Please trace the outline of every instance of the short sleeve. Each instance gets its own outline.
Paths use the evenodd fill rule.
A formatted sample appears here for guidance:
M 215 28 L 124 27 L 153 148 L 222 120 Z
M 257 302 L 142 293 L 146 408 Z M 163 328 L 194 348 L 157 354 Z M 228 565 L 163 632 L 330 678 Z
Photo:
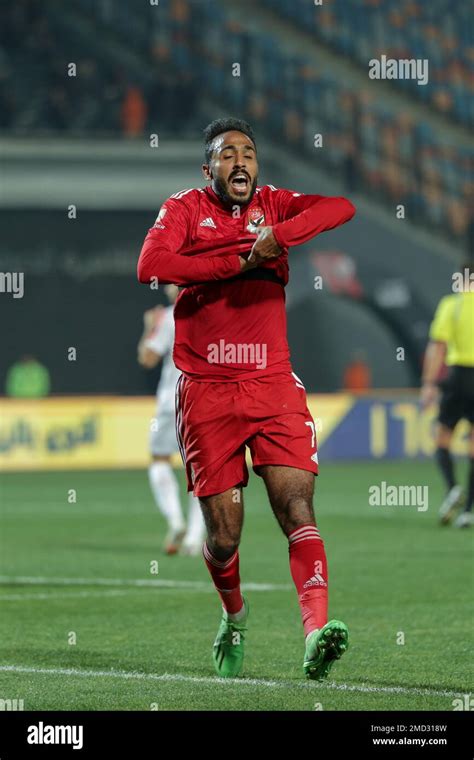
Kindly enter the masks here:
M 452 339 L 453 325 L 454 301 L 453 296 L 445 296 L 440 302 L 436 310 L 434 318 L 431 325 L 429 335 L 431 340 L 448 343 Z

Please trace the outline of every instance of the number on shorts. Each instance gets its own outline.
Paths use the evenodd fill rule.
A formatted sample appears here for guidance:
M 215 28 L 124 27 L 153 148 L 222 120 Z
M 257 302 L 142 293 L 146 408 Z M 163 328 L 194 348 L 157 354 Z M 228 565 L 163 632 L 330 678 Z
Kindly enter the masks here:
M 311 428 L 312 437 L 311 446 L 313 449 L 315 446 L 315 442 L 316 436 L 315 429 L 315 425 L 313 421 L 306 421 L 305 424 Z

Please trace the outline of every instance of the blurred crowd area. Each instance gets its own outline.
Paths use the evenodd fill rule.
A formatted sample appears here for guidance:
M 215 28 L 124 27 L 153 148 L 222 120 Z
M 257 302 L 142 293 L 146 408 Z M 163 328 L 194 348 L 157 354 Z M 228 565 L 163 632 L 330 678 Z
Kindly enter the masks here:
M 171 131 L 177 125 L 189 125 L 190 131 L 196 118 L 196 90 L 191 69 L 179 71 L 168 63 L 169 53 L 155 47 L 146 20 L 150 6 L 145 5 L 142 17 L 135 1 L 127 0 L 128 7 L 114 8 L 114 3 L 103 0 L 96 2 L 62 3 L 58 0 L 50 0 L 40 4 L 35 0 L 17 0 L 13 5 L 0 4 L 0 129 L 20 135 L 43 134 L 59 132 L 73 136 L 113 135 L 138 136 L 157 124 Z M 71 62 L 76 66 L 75 75 L 69 75 Z M 135 29 L 132 22 L 136 15 L 140 21 Z M 109 18 L 107 11 L 109 4 L 113 12 Z
M 356 90 L 329 71 L 318 67 L 253 23 L 251 17 L 236 20 L 235 12 L 214 0 L 160 0 L 158 7 L 136 0 L 117 3 L 112 0 L 71 0 L 66 4 L 53 0 L 40 5 L 34 0 L 21 0 L 0 10 L 0 127 L 8 133 L 23 134 L 54 132 L 75 135 L 119 134 L 133 139 L 154 132 L 196 137 L 207 119 L 220 115 L 216 107 L 250 119 L 260 135 L 275 139 L 339 176 L 349 191 L 358 191 L 390 205 L 404 204 L 407 217 L 461 244 L 472 238 L 471 203 L 473 191 L 474 151 L 449 138 L 429 121 L 415 119 L 409 108 L 401 112 L 376 95 L 368 77 L 365 89 Z M 439 109 L 442 101 L 454 107 L 441 109 L 462 121 L 472 55 L 462 22 L 464 3 L 450 3 L 440 0 L 420 3 L 413 0 L 347 0 L 337 4 L 328 2 L 317 35 L 355 59 L 402 50 L 417 56 L 429 56 L 435 71 L 430 89 L 410 82 L 390 82 L 394 89 L 401 85 Z M 274 10 L 281 4 L 281 12 L 290 13 L 293 25 L 314 23 L 314 13 L 322 10 L 300 0 L 268 0 Z M 77 64 L 77 76 L 67 76 L 68 63 Z M 323 148 L 315 148 L 314 135 L 323 134 Z M 240 62 L 240 77 L 232 74 L 234 62 Z M 442 23 L 435 23 L 444 8 Z
M 418 86 L 415 80 L 391 80 L 394 86 L 402 88 L 454 120 L 469 126 L 474 123 L 474 9 L 471 0 L 342 0 L 325 0 L 319 8 L 307 0 L 263 0 L 264 4 L 334 49 L 366 68 L 370 59 L 385 54 L 387 58 L 402 59 L 429 59 L 429 80 L 426 86 Z

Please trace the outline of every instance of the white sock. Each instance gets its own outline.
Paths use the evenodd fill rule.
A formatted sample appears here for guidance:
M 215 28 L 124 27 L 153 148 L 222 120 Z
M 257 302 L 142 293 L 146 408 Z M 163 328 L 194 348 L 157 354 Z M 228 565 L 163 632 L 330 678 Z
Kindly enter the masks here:
M 246 614 L 245 608 L 244 604 L 241 609 L 236 613 L 227 613 L 227 619 L 233 622 L 238 622 L 244 618 Z
M 188 524 L 186 535 L 183 543 L 186 545 L 197 545 L 203 543 L 206 533 L 206 529 L 199 501 L 200 500 L 191 493 L 189 495 Z
M 171 466 L 168 462 L 162 461 L 153 461 L 149 467 L 149 479 L 150 485 L 156 504 L 160 511 L 166 518 L 171 529 L 177 531 L 183 530 L 185 525 L 179 497 L 179 490 L 178 483 Z

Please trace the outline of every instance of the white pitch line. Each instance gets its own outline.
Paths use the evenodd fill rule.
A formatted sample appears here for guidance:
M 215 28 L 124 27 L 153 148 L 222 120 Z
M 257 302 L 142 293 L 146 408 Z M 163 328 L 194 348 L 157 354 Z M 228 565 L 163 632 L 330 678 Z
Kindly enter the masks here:
M 96 597 L 114 597 L 127 595 L 134 592 L 131 587 L 130 589 L 106 589 L 102 590 L 61 592 L 44 592 L 20 594 L 0 594 L 0 601 L 14 601 L 54 599 L 71 598 L 70 599 Z
M 250 686 L 270 688 L 295 688 L 315 691 L 318 689 L 370 693 L 402 694 L 420 696 L 462 697 L 461 693 L 452 691 L 431 689 L 426 687 L 399 687 L 362 685 L 337 683 L 314 683 L 306 681 L 281 681 L 261 679 L 243 678 L 229 678 L 188 676 L 181 674 L 156 674 L 133 671 L 99 670 L 85 670 L 70 668 L 45 668 L 11 665 L 0 665 L 0 672 L 48 675 L 62 675 L 70 677 L 95 677 L 100 678 L 107 677 L 132 680 L 147 680 L 163 682 L 185 682 L 215 685 Z
M 200 581 L 153 579 L 128 579 L 106 578 L 72 578 L 50 577 L 12 576 L 0 576 L 0 585 L 76 585 L 99 586 L 123 586 L 142 587 L 184 589 L 208 592 L 214 592 L 215 590 L 211 583 Z M 241 583 L 242 590 L 263 592 L 268 591 L 290 591 L 293 587 L 289 584 L 255 583 Z

